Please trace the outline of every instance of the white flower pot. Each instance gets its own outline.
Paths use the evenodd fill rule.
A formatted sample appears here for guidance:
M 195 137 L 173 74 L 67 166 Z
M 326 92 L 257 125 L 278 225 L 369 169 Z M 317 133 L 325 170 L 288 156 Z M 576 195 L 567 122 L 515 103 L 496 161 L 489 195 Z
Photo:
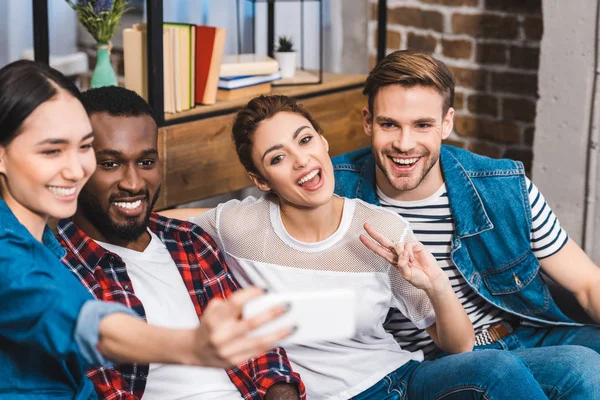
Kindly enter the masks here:
M 289 78 L 294 77 L 296 70 L 296 52 L 275 52 L 274 55 L 279 64 L 279 67 L 282 78 Z

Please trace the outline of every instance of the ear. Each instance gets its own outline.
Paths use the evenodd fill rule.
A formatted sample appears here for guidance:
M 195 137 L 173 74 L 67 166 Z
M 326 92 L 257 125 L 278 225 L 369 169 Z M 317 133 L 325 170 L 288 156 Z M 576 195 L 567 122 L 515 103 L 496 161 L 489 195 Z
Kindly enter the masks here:
M 269 184 L 261 177 L 253 173 L 248 172 L 248 174 L 250 178 L 253 182 L 255 186 L 256 186 L 262 191 L 267 192 L 271 191 L 271 188 Z
M 321 140 L 323 141 L 327 152 L 329 152 L 329 144 L 326 138 L 322 135 L 320 135 Z
M 368 136 L 372 136 L 372 132 L 373 124 L 372 117 L 369 111 L 368 107 L 363 107 L 362 111 L 363 123 L 363 127 L 364 133 Z
M 453 127 L 453 121 L 455 110 L 451 107 L 450 107 L 447 112 L 443 119 L 442 128 L 442 140 L 443 140 L 447 139 L 450 135 L 452 131 Z
M 5 174 L 6 172 L 6 167 L 4 159 L 5 159 L 6 154 L 6 150 L 4 146 L 0 146 L 0 174 Z

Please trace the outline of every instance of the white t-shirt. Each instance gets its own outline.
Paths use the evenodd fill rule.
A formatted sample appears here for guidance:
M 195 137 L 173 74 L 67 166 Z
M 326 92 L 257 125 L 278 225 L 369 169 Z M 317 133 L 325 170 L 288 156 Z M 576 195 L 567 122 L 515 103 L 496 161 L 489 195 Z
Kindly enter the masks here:
M 164 243 L 150 230 L 151 240 L 145 251 L 140 252 L 102 242 L 98 242 L 103 248 L 120 256 L 124 261 L 136 295 L 143 304 L 148 324 L 171 328 L 194 328 L 199 326 L 199 320 L 188 291 L 174 261 Z M 174 400 L 178 399 L 195 400 L 242 400 L 241 395 L 229 378 L 225 369 L 161 364 L 151 364 L 144 395 L 144 400 Z
M 461 302 L 477 332 L 501 321 L 512 320 L 517 318 L 491 304 L 472 290 L 450 258 L 454 228 L 454 218 L 451 212 L 446 185 L 444 183 L 438 191 L 426 199 L 415 201 L 400 201 L 389 198 L 378 187 L 377 194 L 383 207 L 402 216 L 410 222 L 414 235 L 430 250 L 437 260 L 439 265 L 446 273 L 457 296 Z M 561 249 L 569 238 L 542 195 L 534 184 L 526 178 L 529 202 L 532 210 L 531 245 L 532 252 L 539 260 L 552 255 Z M 391 315 L 385 327 L 394 335 L 401 346 L 412 351 L 421 350 L 427 355 L 434 350 L 435 346 L 428 334 L 423 330 L 418 328 L 402 315 L 396 313 Z
M 363 232 L 363 223 L 368 222 L 392 241 L 404 240 L 410 233 L 407 221 L 396 214 L 355 199 L 345 199 L 342 220 L 336 232 L 325 240 L 314 243 L 303 243 L 290 236 L 283 226 L 278 203 L 267 197 L 256 198 L 250 197 L 241 202 L 234 199 L 190 221 L 198 224 L 213 237 L 226 256 L 230 269 L 242 285 L 253 284 L 267 289 L 271 292 L 326 291 L 343 288 L 353 290 L 358 294 L 355 306 L 357 324 L 355 336 L 343 340 L 297 345 L 287 345 L 285 349 L 294 368 L 304 380 L 308 399 L 347 399 L 366 390 L 385 376 L 410 360 L 423 360 L 422 352 L 412 353 L 401 349 L 392 336 L 383 329 L 383 323 L 390 307 L 397 308 L 418 327 L 425 328 L 436 322 L 433 308 L 424 291 L 415 288 L 401 277 L 398 270 L 365 247 L 359 240 L 359 234 Z

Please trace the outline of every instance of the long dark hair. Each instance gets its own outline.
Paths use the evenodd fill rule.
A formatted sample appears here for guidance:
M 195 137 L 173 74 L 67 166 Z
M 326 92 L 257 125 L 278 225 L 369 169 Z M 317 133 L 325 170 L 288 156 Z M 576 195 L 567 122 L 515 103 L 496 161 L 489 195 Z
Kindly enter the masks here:
M 39 106 L 57 95 L 61 89 L 81 101 L 80 91 L 64 75 L 45 64 L 26 60 L 20 60 L 7 65 L 0 70 L 0 146 L 7 146 L 19 133 L 22 125 L 26 118 Z

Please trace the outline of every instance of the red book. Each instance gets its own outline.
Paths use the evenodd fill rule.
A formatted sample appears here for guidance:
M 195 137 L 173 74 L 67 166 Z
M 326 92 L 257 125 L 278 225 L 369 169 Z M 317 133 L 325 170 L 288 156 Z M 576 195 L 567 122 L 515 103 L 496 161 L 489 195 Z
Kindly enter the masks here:
M 216 101 L 220 67 L 222 61 L 226 32 L 225 28 L 220 28 L 205 26 L 196 26 L 196 73 L 195 100 L 196 104 L 214 104 Z

